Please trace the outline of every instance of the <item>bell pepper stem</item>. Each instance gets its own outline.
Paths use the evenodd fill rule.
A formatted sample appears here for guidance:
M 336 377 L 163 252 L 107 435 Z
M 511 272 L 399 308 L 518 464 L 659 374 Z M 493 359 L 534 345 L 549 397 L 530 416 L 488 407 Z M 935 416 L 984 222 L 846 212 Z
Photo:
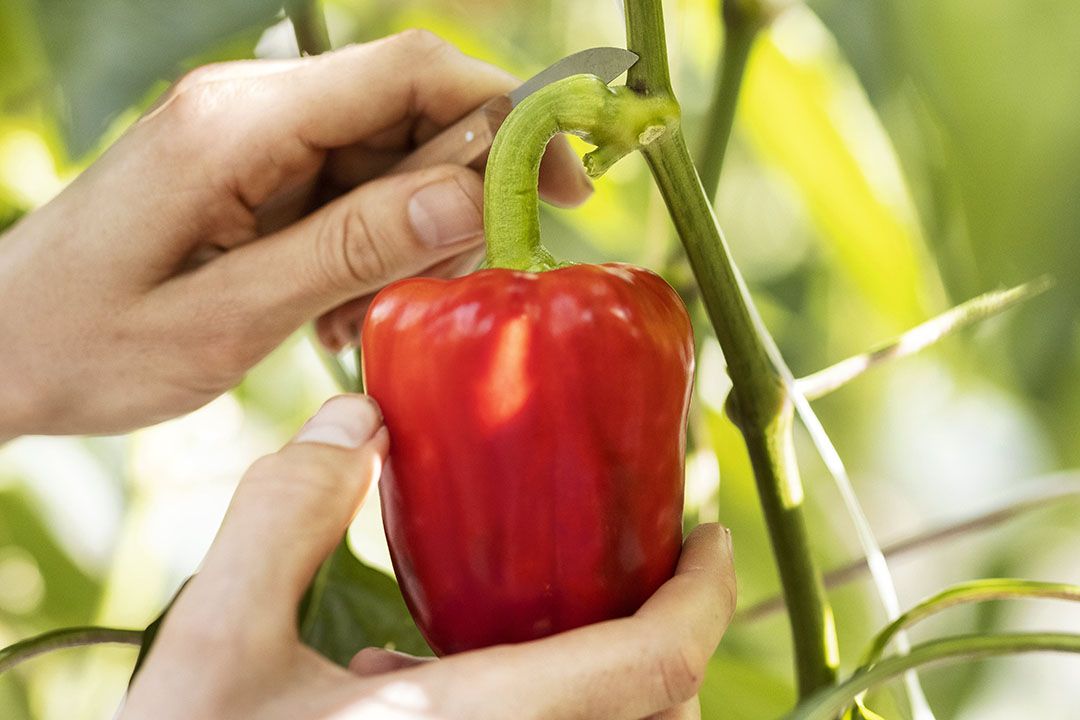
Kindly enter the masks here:
M 498 267 L 535 272 L 552 269 L 561 265 L 543 246 L 540 240 L 539 208 L 537 190 L 541 157 L 550 139 L 559 132 L 573 133 L 598 147 L 583 158 L 589 176 L 598 177 L 623 156 L 655 141 L 677 123 L 678 107 L 670 97 L 643 98 L 624 88 L 611 88 L 593 75 L 576 75 L 548 85 L 529 96 L 508 115 L 497 135 L 488 158 L 484 187 L 484 225 L 487 242 L 486 267 Z
M 746 286 L 737 269 L 680 131 L 676 128 L 642 149 L 684 246 L 709 317 L 726 358 L 733 387 L 730 406 L 746 442 L 785 597 L 793 639 L 798 690 L 801 698 L 835 682 L 838 657 L 835 629 L 820 572 L 813 557 L 803 511 L 802 490 L 792 444 L 792 409 L 777 368 L 770 360 L 764 338 L 759 334 L 760 320 Z M 640 56 L 628 72 L 627 85 L 646 97 L 671 96 L 661 0 L 626 0 L 628 48 Z

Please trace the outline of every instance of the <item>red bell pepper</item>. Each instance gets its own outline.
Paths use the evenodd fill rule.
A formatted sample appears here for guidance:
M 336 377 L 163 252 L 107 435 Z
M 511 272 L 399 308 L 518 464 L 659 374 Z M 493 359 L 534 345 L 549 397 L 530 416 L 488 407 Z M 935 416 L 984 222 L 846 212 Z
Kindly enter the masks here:
M 390 461 L 380 485 L 385 527 L 397 576 L 413 616 L 435 652 L 450 653 L 498 643 L 522 641 L 633 612 L 673 573 L 680 548 L 685 428 L 693 362 L 691 325 L 679 297 L 662 279 L 645 269 L 613 264 L 573 266 L 538 274 L 493 269 L 455 280 L 411 279 L 386 288 L 372 304 L 362 333 L 367 391 L 380 403 L 392 441 Z
M 366 390 L 380 403 L 391 438 L 390 457 L 380 485 L 386 534 L 400 586 L 420 629 L 436 653 L 445 654 L 498 643 L 523 641 L 634 612 L 674 571 L 681 544 L 685 430 L 694 358 L 691 324 L 680 298 L 660 277 L 647 270 L 620 264 L 565 266 L 540 245 L 535 186 L 540 154 L 553 131 L 581 131 L 601 147 L 586 164 L 598 174 L 621 155 L 665 131 L 672 121 L 671 101 L 614 92 L 595 77 L 577 76 L 536 92 L 507 117 L 489 156 L 484 196 L 489 268 L 457 280 L 408 279 L 387 287 L 372 302 L 361 333 Z

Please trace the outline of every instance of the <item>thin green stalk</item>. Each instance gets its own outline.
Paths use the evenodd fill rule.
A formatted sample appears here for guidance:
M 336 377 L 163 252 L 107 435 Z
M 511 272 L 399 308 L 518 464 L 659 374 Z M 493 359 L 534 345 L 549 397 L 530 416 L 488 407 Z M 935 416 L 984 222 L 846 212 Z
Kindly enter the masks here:
M 293 26 L 294 32 L 301 55 L 316 55 L 331 49 L 331 45 L 325 18 L 319 0 L 287 0 L 285 7 L 288 16 Z
M 878 633 L 862 660 L 862 666 L 868 666 L 878 661 L 891 640 L 903 629 L 911 626 L 928 617 L 958 605 L 1008 599 L 1050 599 L 1080 601 L 1080 586 L 1067 584 L 1008 578 L 986 578 L 954 585 L 919 603 L 903 614 Z
M 1040 494 L 988 512 L 902 539 L 883 548 L 884 557 L 892 560 L 920 550 L 933 547 L 955 538 L 963 538 L 972 534 L 995 528 L 1004 523 L 1030 512 L 1039 510 L 1064 502 L 1074 501 L 1080 497 L 1080 490 L 1068 489 L 1046 494 Z M 862 558 L 825 573 L 824 580 L 826 588 L 834 588 L 857 579 L 869 571 L 866 559 Z M 756 622 L 784 609 L 784 600 L 782 596 L 774 596 L 758 602 L 738 612 L 736 618 L 738 622 Z
M 957 636 L 933 641 L 914 646 L 908 655 L 890 657 L 867 670 L 858 672 L 841 684 L 818 693 L 786 716 L 782 720 L 832 720 L 854 702 L 857 695 L 913 669 L 933 665 L 948 664 L 997 656 L 1033 652 L 1057 652 L 1080 653 L 1080 635 L 1060 633 L 1016 633 L 1010 634 Z
M 1037 279 L 1006 290 L 988 292 L 965 302 L 907 331 L 900 336 L 869 351 L 842 361 L 798 380 L 798 386 L 808 400 L 818 399 L 840 388 L 878 365 L 919 352 L 951 334 L 976 323 L 999 314 L 1019 303 L 1037 296 L 1051 288 L 1055 282 L 1051 276 L 1043 276 Z
M 326 20 L 319 0 L 285 0 L 285 11 L 293 27 L 300 55 L 318 55 L 331 49 Z M 324 348 L 318 340 L 313 331 L 308 337 L 318 356 L 339 387 L 344 392 L 363 392 L 363 382 L 361 374 L 360 349 L 356 350 L 357 367 L 355 376 L 347 369 L 337 356 Z
M 739 3 L 724 2 L 724 43 L 722 51 L 719 55 L 713 94 L 706 116 L 703 135 L 697 162 L 702 183 L 708 196 L 715 197 L 733 126 L 743 79 L 749 55 L 755 40 L 763 26 L 762 21 L 739 10 Z
M 59 629 L 47 632 L 16 643 L 0 650 L 0 673 L 6 672 L 19 664 L 36 656 L 60 649 L 107 643 L 139 646 L 143 635 L 143 631 L 102 627 L 86 626 Z
M 748 447 L 788 609 L 794 645 L 798 689 L 802 697 L 835 682 L 838 652 L 832 616 L 812 553 L 802 508 L 802 491 L 792 446 L 791 409 L 778 369 L 771 361 L 763 338 L 758 333 L 748 291 L 736 269 L 707 195 L 694 166 L 681 133 L 676 128 L 642 150 L 684 245 L 712 325 L 726 357 L 733 384 L 731 407 Z M 628 73 L 627 85 L 646 96 L 671 94 L 660 0 L 626 0 L 628 48 L 641 56 Z

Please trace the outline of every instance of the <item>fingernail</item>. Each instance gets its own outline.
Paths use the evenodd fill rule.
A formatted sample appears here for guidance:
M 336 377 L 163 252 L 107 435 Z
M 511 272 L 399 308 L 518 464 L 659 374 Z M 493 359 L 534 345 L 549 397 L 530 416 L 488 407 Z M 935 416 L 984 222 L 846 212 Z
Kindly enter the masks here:
M 421 242 L 431 248 L 455 243 L 482 235 L 482 218 L 477 204 L 465 191 L 459 182 L 451 178 L 424 186 L 413 195 L 408 204 L 409 219 Z
M 361 447 L 371 438 L 382 424 L 382 418 L 374 402 L 365 396 L 355 395 L 343 395 L 332 398 L 324 404 L 316 414 L 308 420 L 294 438 L 293 443 L 317 443 L 352 449 Z

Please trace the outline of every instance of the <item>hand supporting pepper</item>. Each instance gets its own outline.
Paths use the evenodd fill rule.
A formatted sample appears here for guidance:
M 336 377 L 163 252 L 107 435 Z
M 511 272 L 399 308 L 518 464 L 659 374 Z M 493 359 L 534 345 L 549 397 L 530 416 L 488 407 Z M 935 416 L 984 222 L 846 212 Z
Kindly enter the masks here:
M 440 660 L 417 659 L 378 649 L 361 650 L 345 671 L 299 643 L 296 632 L 297 606 L 317 567 L 331 553 L 379 471 L 388 451 L 388 436 L 375 404 L 359 395 L 332 398 L 281 451 L 257 461 L 243 479 L 201 571 L 179 596 L 132 688 L 121 719 L 224 718 L 402 720 L 556 720 L 573 718 L 635 720 L 645 717 L 686 720 L 700 716 L 694 695 L 735 607 L 735 582 L 729 533 L 717 525 L 702 525 L 687 538 L 676 572 L 633 616 L 601 623 L 532 642 L 463 653 Z

